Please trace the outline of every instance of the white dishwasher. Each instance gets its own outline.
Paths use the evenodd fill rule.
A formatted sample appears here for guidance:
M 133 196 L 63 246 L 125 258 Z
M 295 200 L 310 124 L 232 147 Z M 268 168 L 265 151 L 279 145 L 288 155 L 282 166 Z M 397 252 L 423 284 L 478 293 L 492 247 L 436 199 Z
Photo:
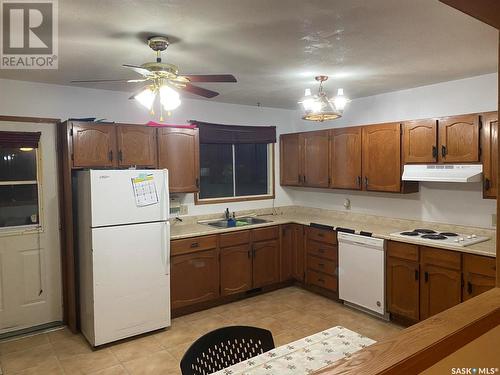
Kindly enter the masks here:
M 383 318 L 388 319 L 385 306 L 385 240 L 366 236 L 339 232 L 338 234 L 339 270 L 339 297 L 346 304 Z

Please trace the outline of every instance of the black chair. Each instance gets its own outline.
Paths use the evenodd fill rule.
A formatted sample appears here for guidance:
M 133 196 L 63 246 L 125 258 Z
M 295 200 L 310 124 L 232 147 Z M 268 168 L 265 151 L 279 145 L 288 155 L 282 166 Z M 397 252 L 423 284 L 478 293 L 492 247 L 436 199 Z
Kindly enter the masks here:
M 246 326 L 231 326 L 221 328 L 208 333 L 196 340 L 185 353 L 180 363 L 182 375 L 203 375 L 213 373 L 268 351 L 274 349 L 274 342 L 271 331 L 259 328 Z

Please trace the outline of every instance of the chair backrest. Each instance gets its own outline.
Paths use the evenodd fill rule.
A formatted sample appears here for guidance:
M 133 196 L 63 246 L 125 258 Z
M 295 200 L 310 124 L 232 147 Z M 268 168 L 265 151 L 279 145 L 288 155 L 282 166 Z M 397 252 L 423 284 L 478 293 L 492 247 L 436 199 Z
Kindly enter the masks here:
M 210 374 L 273 349 L 274 349 L 274 343 L 271 331 L 255 327 L 243 326 L 231 326 L 221 328 L 208 333 L 196 340 L 185 353 L 180 363 L 181 370 L 183 375 L 201 375 Z

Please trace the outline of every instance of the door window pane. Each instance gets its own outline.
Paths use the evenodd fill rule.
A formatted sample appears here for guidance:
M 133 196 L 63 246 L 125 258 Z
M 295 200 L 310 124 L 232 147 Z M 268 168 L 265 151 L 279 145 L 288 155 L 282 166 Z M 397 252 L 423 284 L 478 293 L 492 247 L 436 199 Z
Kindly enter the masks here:
M 32 184 L 28 185 L 0 185 L 0 227 L 7 227 L 27 225 L 38 224 L 38 219 L 39 215 L 38 208 L 38 189 L 36 184 Z
M 199 197 L 202 199 L 210 198 L 233 197 L 233 153 L 231 144 L 200 144 L 200 190 Z
M 268 194 L 268 144 L 235 144 L 235 169 L 236 191 L 236 196 L 263 195 Z
M 36 161 L 36 149 L 25 149 L 23 152 L 21 149 L 17 148 L 0 147 L 0 181 L 33 181 L 37 180 Z

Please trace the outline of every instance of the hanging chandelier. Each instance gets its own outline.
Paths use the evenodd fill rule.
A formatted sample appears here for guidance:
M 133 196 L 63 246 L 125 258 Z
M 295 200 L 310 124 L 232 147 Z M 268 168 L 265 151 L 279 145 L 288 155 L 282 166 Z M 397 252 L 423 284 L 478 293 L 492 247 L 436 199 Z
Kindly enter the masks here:
M 311 90 L 306 88 L 304 98 L 298 103 L 303 105 L 305 113 L 302 119 L 312 121 L 322 122 L 336 119 L 341 117 L 345 106 L 351 101 L 344 94 L 343 89 L 339 88 L 336 97 L 329 99 L 323 89 L 323 82 L 327 80 L 329 76 L 321 75 L 314 78 L 320 83 L 318 93 L 317 95 L 311 95 Z

